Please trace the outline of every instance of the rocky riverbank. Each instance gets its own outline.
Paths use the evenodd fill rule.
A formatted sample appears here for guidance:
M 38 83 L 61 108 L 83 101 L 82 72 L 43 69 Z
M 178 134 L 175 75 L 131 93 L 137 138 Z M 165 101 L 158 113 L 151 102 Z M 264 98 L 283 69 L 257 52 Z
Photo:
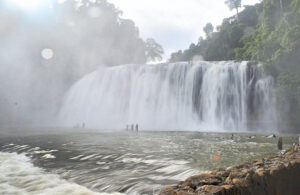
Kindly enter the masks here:
M 225 195 L 229 194 L 236 195 L 244 194 L 267 195 L 300 195 L 300 147 L 296 147 L 295 151 L 263 159 L 255 160 L 233 167 L 228 167 L 226 170 L 222 169 L 212 171 L 209 173 L 205 173 L 193 176 L 177 184 L 177 185 L 168 187 L 161 191 L 159 195 L 192 195 L 196 194 L 201 195 Z

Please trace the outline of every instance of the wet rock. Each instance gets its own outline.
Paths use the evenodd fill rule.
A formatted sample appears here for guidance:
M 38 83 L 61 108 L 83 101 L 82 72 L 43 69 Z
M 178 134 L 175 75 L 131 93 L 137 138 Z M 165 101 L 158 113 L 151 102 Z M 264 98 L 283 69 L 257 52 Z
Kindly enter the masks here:
M 244 175 L 250 172 L 250 170 L 248 169 L 243 169 L 242 172 Z
M 221 187 L 225 189 L 225 190 L 229 190 L 233 188 L 233 185 L 222 185 Z
M 229 167 L 225 170 L 228 171 L 232 171 L 233 169 L 233 167 Z
M 193 176 L 191 177 L 186 180 L 189 183 L 190 187 L 195 188 L 196 186 L 203 185 L 216 185 L 222 182 L 221 178 L 217 177 L 213 176 L 215 175 L 209 174 L 199 174 L 201 175 Z
M 216 173 L 216 176 L 219 177 L 228 177 L 230 173 L 229 171 L 220 171 Z
M 289 168 L 293 167 L 292 166 L 290 162 L 288 162 L 284 164 L 285 168 L 289 169 Z
M 294 153 L 290 151 L 286 153 L 286 155 L 290 155 Z
M 232 179 L 229 177 L 227 177 L 224 182 L 226 184 L 231 184 L 232 183 Z
M 240 177 L 238 178 L 243 177 L 247 174 L 246 173 L 240 172 L 239 172 L 231 172 L 228 177 L 232 180 L 233 178 Z
M 265 160 L 263 159 L 261 160 L 259 160 L 252 164 L 255 166 L 263 166 L 265 162 Z
M 300 151 L 288 154 L 283 155 L 279 154 L 278 156 L 259 160 L 255 160 L 250 163 L 245 163 L 234 167 L 230 167 L 225 170 L 223 169 L 216 170 L 206 173 L 193 176 L 175 186 L 169 187 L 160 192 L 160 195 L 196 195 L 194 194 L 203 195 L 224 195 L 229 194 L 236 195 L 251 194 L 258 195 L 262 194 L 271 195 L 275 194 L 282 195 L 291 195 L 300 194 L 299 182 L 300 178 Z
M 248 173 L 245 178 L 245 179 L 247 182 L 251 182 L 252 180 L 252 176 L 253 174 Z
M 209 185 L 205 185 L 203 186 L 199 189 L 200 190 L 195 192 L 203 191 L 207 192 L 211 194 L 216 194 L 224 192 L 225 189 L 224 188 L 220 186 Z
M 253 164 L 259 161 L 258 159 L 253 159 L 255 160 L 251 160 L 251 164 Z
M 257 174 L 259 177 L 263 177 L 266 173 L 266 171 L 262 170 L 261 170 L 257 172 Z
M 233 184 L 239 186 L 244 186 L 242 187 L 247 186 L 247 184 L 246 180 L 238 178 L 234 178 L 232 181 Z

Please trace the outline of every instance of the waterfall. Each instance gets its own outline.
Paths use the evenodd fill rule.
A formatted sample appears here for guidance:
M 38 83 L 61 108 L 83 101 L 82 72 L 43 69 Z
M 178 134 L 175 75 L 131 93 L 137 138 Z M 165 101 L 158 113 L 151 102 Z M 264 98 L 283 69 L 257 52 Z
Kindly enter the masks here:
M 146 65 L 126 65 L 102 68 L 84 77 L 73 86 L 67 93 L 59 114 L 60 125 L 72 127 L 79 123 L 84 123 L 88 128 L 107 129 L 124 129 L 127 124 L 139 124 L 140 129 L 151 130 L 188 130 L 211 131 L 248 131 L 255 130 L 274 131 L 276 127 L 275 99 L 273 93 L 273 79 L 265 75 L 260 65 L 250 65 L 246 62 L 208 62 L 202 61 L 192 63 L 184 62 L 168 64 Z

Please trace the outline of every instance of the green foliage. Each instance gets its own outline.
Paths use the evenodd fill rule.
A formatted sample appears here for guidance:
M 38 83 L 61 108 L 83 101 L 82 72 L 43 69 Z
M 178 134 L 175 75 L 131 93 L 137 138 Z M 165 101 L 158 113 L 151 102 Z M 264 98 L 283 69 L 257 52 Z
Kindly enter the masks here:
M 203 30 L 206 34 L 207 39 L 209 37 L 210 37 L 214 30 L 214 28 L 212 24 L 211 23 L 207 23 L 205 27 L 204 26 Z
M 238 21 L 239 19 L 239 15 L 238 17 L 239 12 L 238 10 L 241 6 L 241 0 L 226 0 L 225 3 L 229 8 L 231 10 L 236 9 L 236 17 Z
M 252 53 L 248 51 L 248 47 L 252 47 L 247 41 L 252 41 L 253 35 L 256 31 L 255 28 L 258 22 L 259 18 L 257 14 L 258 10 L 262 10 L 261 4 L 258 4 L 254 6 L 247 6 L 243 11 L 239 13 L 239 23 L 234 16 L 232 17 L 224 19 L 222 25 L 217 28 L 218 32 L 212 32 L 213 28 L 209 22 L 204 29 L 204 30 L 207 35 L 207 39 L 199 38 L 198 44 L 195 44 L 195 48 L 186 50 L 171 54 L 170 62 L 181 61 L 187 61 L 192 60 L 194 56 L 202 56 L 204 60 L 210 60 L 214 61 L 219 60 L 229 60 L 240 59 L 242 60 L 246 58 L 248 61 L 251 57 Z M 211 31 L 207 31 L 208 28 Z M 254 51 L 254 48 L 250 49 Z
M 225 3 L 229 8 L 231 10 L 241 7 L 241 0 L 226 0 Z
M 152 61 L 161 60 L 162 58 L 161 54 L 162 56 L 164 53 L 164 51 L 161 45 L 157 43 L 154 39 L 150 38 L 149 37 L 146 41 L 146 56 L 148 60 Z
M 213 32 L 208 39 L 200 39 L 197 45 L 192 50 L 188 49 L 183 52 L 178 52 L 171 55 L 170 61 L 191 60 L 194 55 L 201 55 L 206 60 L 250 60 L 262 62 L 266 72 L 274 77 L 276 82 L 276 92 L 279 110 L 284 110 L 285 115 L 282 115 L 288 122 L 289 127 L 293 129 L 300 128 L 300 0 L 266 0 L 254 6 L 246 6 L 244 10 L 238 14 L 238 20 L 234 17 L 224 19 L 222 25 L 217 28 L 218 32 Z M 230 8 L 234 8 L 233 3 Z

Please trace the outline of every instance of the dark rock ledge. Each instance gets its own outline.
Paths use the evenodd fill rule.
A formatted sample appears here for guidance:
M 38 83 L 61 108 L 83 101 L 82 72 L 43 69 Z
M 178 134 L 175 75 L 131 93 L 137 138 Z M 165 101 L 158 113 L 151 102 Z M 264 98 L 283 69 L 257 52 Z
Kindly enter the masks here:
M 289 152 L 283 155 L 279 155 L 263 159 L 256 160 L 233 167 L 230 167 L 225 170 L 221 169 L 212 171 L 209 173 L 205 173 L 193 176 L 177 184 L 177 185 L 168 187 L 161 191 L 160 195 L 221 195 L 242 195 L 247 194 L 252 195 L 300 195 L 300 148 L 299 146 L 295 152 Z

